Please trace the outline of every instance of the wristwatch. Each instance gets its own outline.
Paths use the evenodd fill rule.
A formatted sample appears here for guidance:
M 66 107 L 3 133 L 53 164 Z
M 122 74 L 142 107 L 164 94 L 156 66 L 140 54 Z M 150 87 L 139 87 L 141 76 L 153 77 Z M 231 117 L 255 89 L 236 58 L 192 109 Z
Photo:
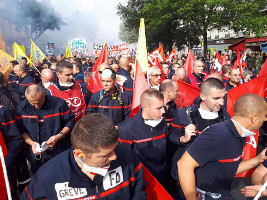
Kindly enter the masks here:
M 62 140 L 64 137 L 65 139 L 65 134 L 62 132 L 60 132 Z

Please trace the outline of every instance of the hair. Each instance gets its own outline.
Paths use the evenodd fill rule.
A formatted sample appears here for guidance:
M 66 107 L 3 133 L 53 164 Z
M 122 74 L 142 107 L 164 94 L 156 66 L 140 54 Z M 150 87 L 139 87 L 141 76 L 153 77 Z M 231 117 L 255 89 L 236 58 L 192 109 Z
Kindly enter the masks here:
M 222 73 L 225 74 L 230 70 L 231 70 L 232 66 L 230 65 L 229 65 L 226 64 L 222 66 Z
M 4 75 L 1 71 L 0 74 L 0 85 L 3 85 L 5 81 L 4 79 Z
M 149 68 L 147 72 L 148 77 L 154 70 L 160 70 L 160 68 L 156 66 L 153 66 Z
M 40 85 L 34 84 L 29 86 L 28 86 L 25 91 L 25 95 L 26 97 L 29 96 L 34 99 L 36 98 L 38 94 L 44 94 L 44 90 Z
M 84 79 L 88 79 L 88 81 L 91 74 L 91 72 L 89 71 L 85 71 L 84 74 Z
M 82 67 L 82 64 L 78 62 L 74 62 L 76 63 L 73 63 L 73 67 L 74 67 L 80 71 L 81 71 Z
M 209 78 L 203 82 L 201 86 L 200 93 L 202 93 L 206 95 L 207 95 L 210 89 L 222 90 L 226 88 L 225 87 L 224 85 L 219 79 L 215 78 Z
M 58 62 L 56 66 L 56 72 L 62 73 L 64 70 L 65 69 L 72 69 L 73 67 L 71 63 L 65 60 L 61 60 L 63 61 Z
M 163 92 L 167 90 L 174 90 L 174 83 L 176 82 L 170 79 L 166 79 L 160 84 L 159 91 L 162 92 Z
M 14 66 L 18 66 L 18 68 L 24 72 L 27 72 L 27 66 L 25 66 L 21 64 L 18 64 Z
M 75 58 L 74 61 L 74 63 L 80 63 L 82 66 L 82 59 L 80 58 Z
M 209 75 L 208 76 L 206 79 L 206 80 L 210 78 L 216 78 L 222 82 L 223 84 L 224 82 L 224 80 L 222 75 L 217 72 L 213 73 L 212 73 Z
M 21 57 L 21 60 L 26 60 L 27 62 L 27 58 L 25 57 Z
M 158 100 L 162 100 L 163 102 L 164 98 L 163 94 L 159 91 L 153 88 L 148 88 L 150 89 L 145 90 L 142 94 L 140 98 L 140 103 L 142 108 L 147 101 L 148 100 L 152 98 L 154 98 Z
M 15 60 L 9 62 L 14 66 L 19 64 L 19 62 Z
M 98 113 L 91 113 L 93 114 L 86 115 L 79 120 L 75 125 L 71 133 L 71 143 L 74 149 L 81 149 L 83 152 L 88 153 L 95 153 L 99 151 L 99 148 L 106 148 L 113 144 L 114 144 L 118 141 L 119 133 L 114 124 L 108 117 L 102 114 Z
M 247 69 L 243 69 L 243 75 L 244 79 L 247 75 L 252 75 L 252 72 Z
M 249 115 L 254 114 L 260 114 L 267 108 L 265 107 L 266 103 L 264 99 L 264 98 L 258 95 L 250 93 L 243 95 L 236 100 L 234 107 L 234 116 L 248 117 Z

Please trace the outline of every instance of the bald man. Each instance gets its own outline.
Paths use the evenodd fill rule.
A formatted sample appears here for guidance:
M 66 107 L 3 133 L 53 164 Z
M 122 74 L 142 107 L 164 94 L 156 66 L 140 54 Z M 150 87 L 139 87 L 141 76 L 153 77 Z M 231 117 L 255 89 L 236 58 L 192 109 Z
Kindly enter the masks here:
M 18 124 L 24 140 L 27 145 L 26 154 L 27 154 L 27 158 L 31 165 L 33 173 L 36 173 L 39 167 L 51 158 L 56 155 L 70 147 L 69 134 L 75 123 L 75 119 L 73 114 L 67 104 L 64 100 L 57 97 L 46 95 L 42 87 L 34 84 L 28 87 L 25 92 L 26 99 L 19 104 L 17 109 L 16 118 L 16 123 Z M 36 149 L 36 147 L 44 143 L 50 148 L 46 150 L 42 151 Z
M 203 83 L 206 78 L 208 75 L 208 73 L 204 72 L 205 65 L 202 61 L 198 60 L 196 60 L 193 64 L 193 73 L 189 75 L 186 79 L 186 82 L 193 85 L 193 86 L 198 87 L 200 88 L 202 83 Z
M 47 89 L 52 85 L 53 85 L 54 78 L 54 74 L 52 70 L 50 69 L 43 69 L 41 72 L 41 81 L 40 85 L 41 84 L 43 88 Z
M 164 108 L 164 98 L 162 94 L 156 89 L 150 88 L 145 91 L 141 96 L 140 103 L 141 101 L 141 107 L 136 115 L 125 122 L 119 129 L 120 136 L 118 141 L 122 144 L 133 150 L 137 155 L 141 161 L 144 165 L 161 184 L 165 185 L 167 169 L 167 154 L 166 150 L 167 144 L 167 125 L 163 115 L 165 111 Z
M 217 73 L 212 73 L 206 77 L 208 78 L 206 79 L 212 78 L 216 78 L 222 82 L 223 83 L 224 83 L 224 79 L 223 76 L 216 72 Z
M 243 148 L 246 143 L 246 137 L 254 138 L 255 133 L 251 131 L 257 131 L 266 119 L 267 111 L 267 106 L 265 100 L 260 96 L 253 94 L 247 94 L 240 97 L 236 102 L 234 108 L 234 116 L 230 119 L 207 128 L 190 146 L 182 157 L 178 162 L 178 169 L 179 177 L 183 191 L 187 200 L 207 199 L 223 199 L 234 200 L 230 193 L 234 175 L 239 174 L 260 164 L 267 159 L 265 155 L 267 149 L 265 149 L 257 156 L 248 160 L 243 161 Z
M 99 79 L 101 80 L 102 74 L 105 69 L 110 69 L 110 65 L 108 63 L 104 62 L 105 63 L 100 64 L 98 72 Z
M 240 85 L 241 84 L 240 81 L 241 81 L 240 70 L 238 69 L 232 69 L 229 74 L 229 82 L 228 80 L 225 84 L 227 85 L 225 85 L 226 87 L 226 91 L 227 91 Z
M 130 62 L 128 57 L 122 56 L 119 61 L 119 69 L 117 73 L 118 78 L 121 80 L 119 84 L 120 84 L 121 87 L 131 95 L 133 90 L 133 79 L 132 79 L 130 74 L 131 70 L 131 67 Z M 125 81 L 122 81 L 123 80 Z
M 178 79 L 179 80 L 183 82 L 185 82 L 186 74 L 186 72 L 184 68 L 179 68 L 175 69 L 175 71 L 173 77 L 172 75 L 172 80 L 176 81 L 176 83 Z
M 26 89 L 29 85 L 35 84 L 35 82 L 33 78 L 29 75 L 27 71 L 27 67 L 21 64 L 17 64 L 19 65 L 15 65 L 14 70 L 15 76 L 16 74 L 15 78 L 12 79 L 12 83 L 10 85 L 16 93 L 17 93 L 23 98 L 25 98 L 24 94 Z

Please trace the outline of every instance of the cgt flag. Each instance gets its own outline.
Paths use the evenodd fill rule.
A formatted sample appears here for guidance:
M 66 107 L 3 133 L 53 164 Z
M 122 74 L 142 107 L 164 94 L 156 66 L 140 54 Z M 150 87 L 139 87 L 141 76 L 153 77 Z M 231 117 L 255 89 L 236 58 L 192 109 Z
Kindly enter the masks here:
M 93 67 L 91 76 L 89 78 L 88 84 L 87 86 L 88 90 L 94 94 L 95 93 L 99 91 L 103 88 L 102 86 L 98 75 L 99 67 L 102 63 L 107 62 L 108 52 L 107 48 L 107 44 L 105 44 L 100 54 Z
M 152 66 L 155 66 L 156 65 L 156 61 L 160 62 L 163 61 L 164 61 L 164 56 L 163 45 L 160 45 L 159 47 L 152 52 L 147 56 L 148 58 L 148 60 Z
M 179 87 L 179 92 L 175 101 L 176 106 L 177 104 L 178 109 L 181 109 L 187 106 L 192 105 L 193 105 L 193 101 L 200 95 L 200 89 L 184 82 L 177 80 L 177 83 Z
M 237 87 L 232 89 L 227 92 L 227 111 L 232 117 L 234 113 L 234 105 L 237 99 L 243 95 L 246 94 L 251 93 L 256 94 L 263 97 L 264 99 L 264 93 L 265 89 L 267 86 L 267 76 L 260 76 L 256 78 Z M 256 135 L 252 136 L 246 138 L 246 144 L 243 150 L 243 160 L 246 160 L 252 158 L 256 156 L 257 145 L 258 141 L 258 133 L 257 131 Z M 253 169 L 251 169 L 236 176 L 239 177 L 250 177 L 253 171 Z
M 35 62 L 37 59 L 38 61 L 42 62 L 45 57 L 46 59 L 46 56 L 39 48 L 32 40 L 33 39 L 30 39 L 31 41 L 30 57 L 32 63 L 36 63 Z
M 169 63 L 170 64 L 172 60 L 175 56 L 176 52 L 176 47 L 174 47 L 170 53 L 166 58 L 165 61 Z
M 132 117 L 138 113 L 140 106 L 140 98 L 142 94 L 145 90 L 149 88 L 148 84 L 145 78 L 141 68 L 137 59 L 136 64 L 136 71 L 134 85 L 133 93 L 132 104 L 131 110 L 130 117 Z

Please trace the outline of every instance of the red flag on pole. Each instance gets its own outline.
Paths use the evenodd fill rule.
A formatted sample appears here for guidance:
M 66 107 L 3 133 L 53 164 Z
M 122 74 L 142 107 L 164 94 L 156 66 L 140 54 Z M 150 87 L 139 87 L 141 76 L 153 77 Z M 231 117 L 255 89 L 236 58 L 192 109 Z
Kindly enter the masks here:
M 238 48 L 237 53 L 237 63 L 240 71 L 240 75 L 242 79 L 243 77 L 242 70 L 241 61 L 240 52 Z
M 263 75 L 267 73 L 267 59 L 266 59 L 258 75 L 259 76 Z
M 174 47 L 170 53 L 166 58 L 166 59 L 164 60 L 170 64 L 172 60 L 173 57 L 174 59 L 176 52 L 176 47 Z
M 179 92 L 175 101 L 176 105 L 177 105 L 178 109 L 181 109 L 187 106 L 192 105 L 194 100 L 200 95 L 200 89 L 184 82 L 177 80 L 177 83 L 179 87 Z
M 156 61 L 156 65 L 155 66 L 159 67 L 159 68 L 161 71 L 162 76 L 161 77 L 161 82 L 160 83 L 165 80 L 165 76 L 162 68 L 157 58 Z
M 187 77 L 191 74 L 193 73 L 193 69 L 194 57 L 191 50 L 190 49 L 187 57 L 187 58 L 185 62 L 185 67 L 184 67 L 186 71 L 186 75 Z
M 261 76 L 232 89 L 227 92 L 227 109 L 228 113 L 232 116 L 234 115 L 234 105 L 237 99 L 243 95 L 249 93 L 251 93 L 259 95 L 263 97 L 264 97 L 264 91 L 267 86 L 267 76 Z M 244 154 L 243 155 L 243 159 L 246 160 L 252 158 L 256 156 L 257 145 L 258 139 L 258 133 L 257 131 L 256 135 L 245 138 L 247 139 L 246 144 L 243 150 Z M 239 177 L 250 177 L 253 171 L 253 169 L 251 169 L 236 176 Z
M 170 195 L 156 179 L 143 165 L 143 169 L 144 179 L 148 184 L 146 190 L 147 196 L 147 200 L 173 200 L 173 199 Z
M 221 62 L 222 66 L 227 64 L 227 60 L 226 55 L 225 53 L 222 59 L 222 64 Z
M 160 45 L 159 47 L 149 54 L 148 55 L 148 60 L 151 65 L 156 65 L 156 61 L 158 60 L 158 62 L 164 61 L 164 56 L 163 45 Z
M 95 93 L 99 91 L 103 88 L 99 79 L 98 73 L 99 67 L 102 63 L 107 62 L 108 54 L 107 48 L 107 44 L 105 44 L 100 54 L 93 67 L 91 76 L 89 78 L 88 84 L 87 86 L 88 90 L 94 94 Z
M 138 60 L 136 60 L 136 71 L 134 85 L 133 94 L 132 105 L 131 110 L 130 117 L 132 117 L 138 113 L 140 105 L 140 98 L 142 94 L 145 90 L 149 88 L 148 84 L 145 78 L 141 68 L 138 62 Z
M 8 196 L 7 193 L 6 185 L 5 180 L 4 174 L 2 166 L 2 163 L 0 166 L 0 200 L 6 200 Z M 1 131 L 0 134 L 0 145 L 2 149 L 4 157 L 5 156 L 7 155 L 7 150 L 3 139 L 2 136 Z

